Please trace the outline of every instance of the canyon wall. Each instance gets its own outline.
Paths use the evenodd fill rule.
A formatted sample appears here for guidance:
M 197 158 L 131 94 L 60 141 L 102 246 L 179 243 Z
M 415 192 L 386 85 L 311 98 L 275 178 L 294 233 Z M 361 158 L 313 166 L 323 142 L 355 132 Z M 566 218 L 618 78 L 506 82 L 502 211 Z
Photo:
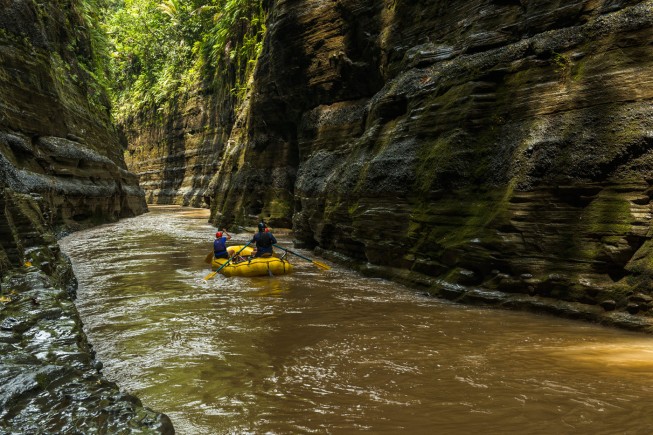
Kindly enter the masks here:
M 76 283 L 69 260 L 58 250 L 57 237 L 69 231 L 146 212 L 144 196 L 135 175 L 127 171 L 118 134 L 112 125 L 105 93 L 92 75 L 93 55 L 82 3 L 75 0 L 40 2 L 28 0 L 0 0 L 0 193 L 0 433 L 122 433 L 146 430 L 153 433 L 174 433 L 168 417 L 143 407 L 137 398 L 120 392 L 117 385 L 103 378 L 99 362 L 86 338 L 74 302 Z
M 120 126 L 129 144 L 125 159 L 130 171 L 138 175 L 141 187 L 145 192 L 146 201 L 151 204 L 176 204 L 188 206 L 205 207 L 210 203 L 210 196 L 206 191 L 212 176 L 218 171 L 220 155 L 229 136 L 233 124 L 235 97 L 229 93 L 230 84 L 224 84 L 224 88 L 203 89 L 207 84 L 197 83 L 199 91 L 189 94 L 180 95 L 170 106 L 170 110 L 163 114 L 158 111 L 149 111 L 127 119 Z
M 251 223 L 253 217 L 264 217 L 274 226 L 293 225 L 298 243 L 375 275 L 389 277 L 418 287 L 431 294 L 463 302 L 478 302 L 545 311 L 639 329 L 651 329 L 653 258 L 650 224 L 653 169 L 653 1 L 626 0 L 545 1 L 475 0 L 463 4 L 446 1 L 278 0 L 271 9 L 266 40 L 246 105 L 238 116 L 211 187 L 212 220 L 216 225 Z
M 206 207 L 210 205 L 212 196 L 209 184 L 214 174 L 220 170 L 223 155 L 247 89 L 253 66 L 260 51 L 269 4 L 268 0 L 226 2 L 220 6 L 215 5 L 196 8 L 192 5 L 179 3 L 174 20 L 168 13 L 160 18 L 163 31 L 172 35 L 165 50 L 174 53 L 173 57 L 163 59 L 168 68 L 164 75 L 159 69 L 160 65 L 148 59 L 150 55 L 135 47 L 127 48 L 122 55 L 129 60 L 129 74 L 124 81 L 135 81 L 118 93 L 116 114 L 117 122 L 128 144 L 125 159 L 129 169 L 138 175 L 148 203 L 155 204 L 174 204 Z M 142 82 L 151 83 L 143 87 Z M 157 14 L 147 14 L 148 18 Z
M 48 224 L 56 227 L 79 228 L 95 223 L 143 213 L 146 207 L 137 177 L 126 170 L 119 136 L 112 124 L 105 92 L 92 77 L 93 54 L 80 4 L 73 1 L 61 1 L 46 3 L 6 0 L 1 3 L 0 26 L 0 57 L 3 67 L 0 73 L 0 172 L 11 190 L 41 198 L 46 212 L 44 216 Z

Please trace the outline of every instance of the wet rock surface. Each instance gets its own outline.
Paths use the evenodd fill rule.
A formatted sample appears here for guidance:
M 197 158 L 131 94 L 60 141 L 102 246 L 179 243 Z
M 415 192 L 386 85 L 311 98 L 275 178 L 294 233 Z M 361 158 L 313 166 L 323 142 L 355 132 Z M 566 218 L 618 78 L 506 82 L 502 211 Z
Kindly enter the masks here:
M 56 235 L 146 212 L 144 197 L 136 176 L 126 170 L 118 135 L 110 120 L 106 97 L 89 73 L 92 55 L 87 28 L 76 1 L 38 2 L 28 0 L 0 2 L 0 177 L 0 433 L 175 433 L 168 416 L 144 408 L 138 399 L 119 390 L 118 386 L 104 379 L 84 332 L 74 302 L 76 283 L 69 263 L 59 251 Z
M 299 245 L 343 256 L 346 262 L 383 274 L 383 269 L 401 269 L 397 276 L 418 286 L 432 278 L 462 288 L 480 288 L 489 293 L 459 293 L 428 283 L 430 293 L 467 302 L 479 300 L 495 304 L 545 306 L 555 313 L 621 324 L 623 316 L 637 316 L 638 328 L 647 328 L 651 303 L 640 296 L 652 293 L 651 222 L 653 101 L 651 34 L 653 1 L 595 2 L 468 2 L 454 9 L 441 2 L 276 1 L 271 11 L 266 47 L 260 59 L 245 114 L 232 131 L 221 168 L 212 181 L 212 221 L 217 224 L 239 223 L 260 216 L 279 226 L 288 224 L 290 215 Z M 563 302 L 582 308 L 582 316 L 559 306 Z M 498 293 L 520 302 L 505 303 Z
M 143 407 L 136 397 L 121 392 L 116 384 L 106 381 L 101 374 L 101 362 L 95 360 L 92 347 L 87 341 L 73 301 L 76 289 L 76 282 L 67 259 L 44 247 L 28 253 L 26 266 L 5 274 L 1 282 L 2 292 L 0 299 L 0 348 L 2 355 L 0 362 L 0 430 L 10 433 L 126 433 L 137 431 L 149 433 L 175 433 L 171 423 L 166 416 Z

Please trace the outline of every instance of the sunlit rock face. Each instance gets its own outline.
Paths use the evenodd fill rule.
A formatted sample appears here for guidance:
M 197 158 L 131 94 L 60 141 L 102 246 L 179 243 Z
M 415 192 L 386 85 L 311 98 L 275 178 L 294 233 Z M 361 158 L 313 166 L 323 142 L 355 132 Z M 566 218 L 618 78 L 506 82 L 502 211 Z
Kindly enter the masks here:
M 225 85 L 225 89 L 214 91 L 203 89 L 198 92 L 182 95 L 172 105 L 172 110 L 168 113 L 151 112 L 143 113 L 122 122 L 120 126 L 129 145 L 124 157 L 129 170 L 138 175 L 148 204 L 175 204 L 199 207 L 206 207 L 210 201 L 210 196 L 206 192 L 211 178 L 217 171 L 221 153 L 231 130 L 234 120 L 234 96 L 229 93 L 230 86 Z
M 420 285 L 433 294 L 472 302 L 476 300 L 564 312 L 569 308 L 552 308 L 556 300 L 574 304 L 569 315 L 619 323 L 626 312 L 645 320 L 651 309 L 651 185 L 653 178 L 653 52 L 652 47 L 653 1 L 470 1 L 466 2 L 345 0 L 336 2 L 287 0 L 273 4 L 265 49 L 259 63 L 248 107 L 234 130 L 221 172 L 214 180 L 213 221 L 228 222 L 257 214 L 283 224 L 291 218 L 298 242 L 363 263 L 365 270 Z
M 80 3 L 74 0 L 51 2 L 0 0 L 0 190 L 0 432 L 5 433 L 174 433 L 169 417 L 144 408 L 136 397 L 120 392 L 117 385 L 104 379 L 84 332 L 74 302 L 76 283 L 69 260 L 60 252 L 56 239 L 59 233 L 142 213 L 147 209 L 135 175 L 127 171 L 116 131 L 111 125 L 104 93 L 87 72 L 91 56 L 86 24 L 82 20 Z

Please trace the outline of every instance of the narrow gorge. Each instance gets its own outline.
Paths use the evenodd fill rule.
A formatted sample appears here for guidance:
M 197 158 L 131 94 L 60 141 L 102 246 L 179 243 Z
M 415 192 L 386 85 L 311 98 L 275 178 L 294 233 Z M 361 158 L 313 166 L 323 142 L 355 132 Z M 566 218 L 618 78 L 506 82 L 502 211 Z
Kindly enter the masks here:
M 474 1 L 458 7 L 446 2 L 298 1 L 273 1 L 268 10 L 268 27 L 247 94 L 239 107 L 225 93 L 196 92 L 160 123 L 129 123 L 131 168 L 142 177 L 149 202 L 210 206 L 214 225 L 250 225 L 261 217 L 276 227 L 292 227 L 297 243 L 370 274 L 405 282 L 433 295 L 467 303 L 483 303 L 548 312 L 631 328 L 651 330 L 651 198 L 653 127 L 651 82 L 653 3 L 649 1 Z M 208 116 L 216 106 L 221 116 Z
M 653 0 L 472 0 L 467 2 L 388 0 L 250 0 L 241 15 L 218 2 L 149 2 L 177 32 L 185 20 L 204 20 L 212 25 L 229 16 L 233 27 L 219 28 L 211 38 L 196 31 L 173 48 L 159 47 L 163 53 L 178 51 L 200 59 L 182 79 L 167 71 L 166 86 L 153 99 L 111 105 L 109 90 L 131 91 L 134 83 L 112 83 L 102 65 L 108 58 L 122 59 L 126 74 L 145 75 L 147 58 L 100 48 L 108 40 L 96 8 L 134 3 L 97 0 L 0 0 L 0 324 L 0 430 L 19 426 L 26 432 L 175 432 L 168 417 L 143 406 L 138 399 L 104 378 L 75 308 L 76 277 L 56 241 L 71 232 L 147 212 L 147 204 L 171 204 L 210 208 L 210 224 L 240 231 L 263 219 L 274 228 L 291 229 L 295 245 L 373 277 L 388 278 L 425 294 L 462 303 L 540 312 L 651 333 L 653 328 Z

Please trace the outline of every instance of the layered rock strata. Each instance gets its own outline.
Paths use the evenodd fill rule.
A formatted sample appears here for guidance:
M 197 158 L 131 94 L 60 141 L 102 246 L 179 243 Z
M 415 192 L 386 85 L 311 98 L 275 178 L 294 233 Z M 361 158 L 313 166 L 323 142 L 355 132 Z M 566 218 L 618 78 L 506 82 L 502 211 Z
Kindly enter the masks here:
M 151 204 L 174 204 L 199 207 L 207 207 L 210 202 L 210 196 L 206 192 L 212 176 L 217 172 L 221 153 L 228 138 L 233 122 L 233 97 L 228 91 L 223 94 L 219 92 L 213 93 L 204 90 L 190 95 L 184 95 L 172 104 L 170 111 L 163 115 L 157 112 L 146 112 L 126 120 L 120 125 L 129 144 L 125 159 L 130 171 L 138 175 L 141 187 L 145 192 L 146 201 Z
M 3 67 L 0 71 L 0 171 L 11 190 L 23 193 L 39 193 L 50 211 L 44 216 L 50 225 L 77 228 L 100 222 L 143 213 L 146 209 L 143 193 L 134 174 L 127 171 L 118 134 L 112 125 L 104 92 L 91 76 L 92 50 L 87 36 L 83 33 L 86 26 L 77 2 L 71 1 L 48 4 L 29 1 L 12 1 L 3 3 L 0 18 L 0 57 Z
M 262 216 L 281 226 L 291 219 L 299 243 L 358 265 L 365 270 L 417 285 L 432 294 L 467 302 L 479 301 L 544 310 L 650 331 L 652 307 L 651 202 L 653 175 L 653 1 L 471 1 L 455 7 L 446 2 L 344 0 L 336 2 L 280 0 L 272 8 L 265 48 L 258 65 L 248 105 L 235 126 L 217 176 L 213 180 L 212 220 L 217 224 L 246 221 L 250 215 Z
M 9 0 L 0 2 L 0 182 L 0 433 L 174 433 L 168 417 L 143 407 L 137 398 L 120 392 L 116 384 L 104 380 L 73 303 L 76 284 L 69 261 L 60 253 L 56 240 L 57 234 L 146 212 L 145 198 L 135 175 L 127 171 L 117 133 L 112 127 L 104 93 L 92 77 L 91 68 L 93 55 L 81 3 L 74 0 L 47 2 Z

